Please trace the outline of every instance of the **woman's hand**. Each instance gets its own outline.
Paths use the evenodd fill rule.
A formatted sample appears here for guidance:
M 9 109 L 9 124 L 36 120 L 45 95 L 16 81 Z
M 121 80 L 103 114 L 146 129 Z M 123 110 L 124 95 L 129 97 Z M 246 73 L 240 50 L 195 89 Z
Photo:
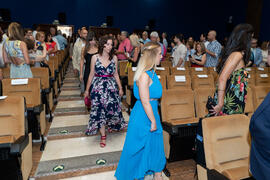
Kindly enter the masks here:
M 211 107 L 214 109 L 208 110 L 211 112 L 213 112 L 209 114 L 213 115 L 218 116 L 220 113 L 222 109 L 223 105 L 217 104 L 219 105 L 213 106 Z
M 84 75 L 80 74 L 80 79 L 81 83 L 83 80 L 83 76 Z
M 89 91 L 87 89 L 84 93 L 84 98 L 89 97 Z
M 156 123 L 154 120 L 151 124 L 151 128 L 150 131 L 152 132 L 157 130 Z
M 124 96 L 122 95 L 124 94 L 122 89 L 120 89 L 119 92 L 120 97 Z

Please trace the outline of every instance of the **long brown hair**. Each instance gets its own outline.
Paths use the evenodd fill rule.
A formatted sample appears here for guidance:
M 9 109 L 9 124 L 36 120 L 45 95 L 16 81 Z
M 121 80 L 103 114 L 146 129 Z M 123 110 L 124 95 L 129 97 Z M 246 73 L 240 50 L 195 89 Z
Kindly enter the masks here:
M 261 49 L 264 50 L 268 50 L 269 42 L 268 41 L 264 41 L 261 46 Z
M 86 39 L 86 43 L 84 51 L 84 57 L 86 55 L 90 48 L 90 43 L 89 42 L 93 40 L 96 40 L 95 33 L 93 31 L 89 31 Z
M 99 39 L 98 54 L 101 56 L 103 52 L 104 47 L 108 40 L 112 40 L 112 43 L 113 43 L 113 37 L 106 35 L 104 36 L 103 36 Z M 109 54 L 109 59 L 112 60 L 114 55 L 114 49 L 112 44 L 112 48 Z
M 8 30 L 8 34 L 9 40 L 18 40 L 23 41 L 24 39 L 24 33 L 23 29 L 19 23 L 13 22 L 9 25 Z

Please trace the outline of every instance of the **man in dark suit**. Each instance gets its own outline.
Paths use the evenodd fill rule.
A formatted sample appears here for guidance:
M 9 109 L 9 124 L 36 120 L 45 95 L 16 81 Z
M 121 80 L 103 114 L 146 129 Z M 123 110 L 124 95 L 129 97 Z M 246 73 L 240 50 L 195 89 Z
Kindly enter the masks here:
M 250 165 L 250 170 L 254 178 L 258 180 L 270 180 L 270 92 L 266 97 L 262 103 L 258 108 L 254 114 L 251 119 L 250 126 L 250 131 L 252 139 L 251 144 Z

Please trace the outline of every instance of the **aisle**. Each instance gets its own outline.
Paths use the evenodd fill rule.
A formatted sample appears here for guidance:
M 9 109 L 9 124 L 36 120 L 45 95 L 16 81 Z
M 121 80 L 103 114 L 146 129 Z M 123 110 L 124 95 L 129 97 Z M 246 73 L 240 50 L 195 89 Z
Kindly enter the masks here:
M 108 134 L 107 145 L 105 148 L 100 148 L 99 144 L 100 140 L 100 135 L 90 136 L 86 136 L 84 135 L 89 119 L 89 114 L 86 109 L 84 103 L 83 98 L 80 97 L 80 91 L 78 79 L 74 77 L 73 71 L 70 65 L 67 72 L 58 100 L 54 113 L 54 118 L 47 135 L 48 141 L 39 163 L 35 176 L 36 179 L 57 179 L 75 177 L 74 179 L 96 179 L 113 180 L 113 171 L 115 170 L 120 157 L 124 142 L 126 133 L 125 131 Z M 103 159 L 107 162 L 103 165 L 97 165 L 96 160 Z M 128 122 L 129 115 L 125 112 L 123 112 L 124 117 Z

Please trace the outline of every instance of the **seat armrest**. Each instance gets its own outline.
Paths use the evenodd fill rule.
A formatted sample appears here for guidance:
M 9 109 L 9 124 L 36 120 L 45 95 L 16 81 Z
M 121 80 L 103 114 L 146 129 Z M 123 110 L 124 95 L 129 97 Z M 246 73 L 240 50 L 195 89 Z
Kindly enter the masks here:
M 21 154 L 26 147 L 29 143 L 29 138 L 28 133 L 27 135 L 23 136 L 18 139 L 13 143 L 11 144 L 10 153 L 13 154 L 17 154 L 17 155 Z

